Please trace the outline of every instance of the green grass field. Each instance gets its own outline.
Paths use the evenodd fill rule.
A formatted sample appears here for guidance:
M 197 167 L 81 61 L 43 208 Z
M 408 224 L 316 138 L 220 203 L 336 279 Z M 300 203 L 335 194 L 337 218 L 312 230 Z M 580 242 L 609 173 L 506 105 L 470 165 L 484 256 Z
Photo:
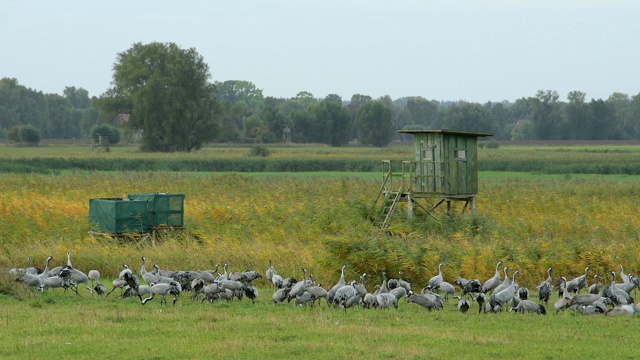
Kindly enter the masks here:
M 341 264 L 348 263 L 347 280 L 366 272 L 372 276 L 369 292 L 381 281 L 381 271 L 394 275 L 401 270 L 416 290 L 423 287 L 442 261 L 445 280 L 452 282 L 459 276 L 484 280 L 492 276 L 498 259 L 519 272 L 518 282 L 532 290 L 546 277 L 546 268 L 554 267 L 554 276 L 579 276 L 587 265 L 601 276 L 623 264 L 627 273 L 639 273 L 640 221 L 636 215 L 640 189 L 638 176 L 625 173 L 607 174 L 481 171 L 477 215 L 407 219 L 401 210 L 390 226 L 392 236 L 382 235 L 365 216 L 380 186 L 380 172 L 303 172 L 295 173 L 75 171 L 67 170 L 52 174 L 2 173 L 0 199 L 0 268 L 25 267 L 29 255 L 41 268 L 47 255 L 54 255 L 53 266 L 64 264 L 67 252 L 71 252 L 77 269 L 99 269 L 108 286 L 126 262 L 137 271 L 142 255 L 168 269 L 210 269 L 225 261 L 233 271 L 252 269 L 264 274 L 271 259 L 282 276 L 298 276 L 304 266 L 327 288 L 338 282 Z M 477 303 L 468 314 L 459 314 L 452 300 L 443 311 L 430 312 L 401 300 L 399 310 L 329 309 L 324 304 L 313 308 L 271 303 L 272 292 L 262 278 L 258 283 L 260 294 L 255 305 L 246 299 L 241 302 L 204 304 L 191 301 L 189 292 L 182 295 L 176 307 L 160 306 L 158 298 L 143 306 L 135 299 L 99 298 L 80 288 L 80 296 L 57 289 L 42 293 L 25 290 L 4 276 L 0 282 L 1 359 L 75 358 L 176 359 L 187 358 L 264 359 L 301 358 L 402 358 L 421 359 L 440 358 L 515 357 L 529 359 L 636 357 L 634 349 L 640 344 L 633 332 L 638 317 L 583 316 L 569 311 L 553 314 L 554 294 L 547 316 L 507 313 L 477 315 Z M 88 199 L 158 191 L 185 194 L 185 231 L 149 239 L 120 241 L 87 235 Z M 244 158 L 249 148 L 212 147 L 193 154 L 140 154 L 132 147 L 114 147 L 110 154 L 91 154 L 86 147 L 61 145 L 22 149 L 0 144 L 0 164 L 4 159 L 61 157 L 157 160 L 222 156 Z M 533 146 L 481 150 L 480 157 L 501 157 L 516 165 L 522 159 L 543 162 L 568 153 L 575 162 L 587 164 L 604 156 L 609 163 L 620 163 L 640 154 L 640 147 L 610 145 L 558 147 Z M 395 147 L 390 149 L 294 147 L 273 149 L 273 157 L 403 159 L 411 156 L 410 147 Z

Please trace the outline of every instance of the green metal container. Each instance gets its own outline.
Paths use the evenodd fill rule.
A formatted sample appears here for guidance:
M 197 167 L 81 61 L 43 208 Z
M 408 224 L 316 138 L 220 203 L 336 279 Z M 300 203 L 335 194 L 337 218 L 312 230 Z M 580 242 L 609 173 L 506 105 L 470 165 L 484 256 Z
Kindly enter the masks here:
M 94 198 L 89 201 L 90 208 L 89 213 L 90 230 L 98 232 L 111 233 L 126 233 L 131 232 L 142 233 L 148 231 L 148 218 L 147 201 L 134 200 L 123 198 Z
M 144 193 L 140 194 L 129 194 L 128 199 L 145 201 L 147 205 L 147 223 L 149 228 L 168 227 L 183 227 L 184 223 L 184 194 L 154 193 Z

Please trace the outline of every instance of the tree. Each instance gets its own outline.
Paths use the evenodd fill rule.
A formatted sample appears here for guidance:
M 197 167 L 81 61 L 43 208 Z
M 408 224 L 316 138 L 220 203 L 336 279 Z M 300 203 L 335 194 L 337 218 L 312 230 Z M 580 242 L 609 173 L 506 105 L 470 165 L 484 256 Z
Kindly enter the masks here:
M 425 99 L 421 97 L 415 97 L 407 99 L 406 109 L 409 111 L 414 122 L 411 124 L 404 124 L 407 125 L 419 125 L 423 129 L 436 129 L 440 127 L 438 119 L 438 107 L 436 103 Z
M 538 91 L 534 100 L 534 105 L 532 117 L 533 127 L 536 135 L 536 139 L 541 140 L 554 140 L 558 138 L 557 127 L 562 119 L 560 111 L 559 96 L 556 91 L 546 90 L 548 91 Z
M 391 142 L 395 135 L 392 119 L 392 111 L 391 106 L 386 104 L 382 101 L 377 101 L 373 102 L 368 102 L 361 106 L 357 113 L 356 120 L 356 124 L 358 128 L 360 142 L 365 145 L 373 145 L 378 147 L 382 147 L 387 145 Z
M 567 97 L 568 103 L 564 108 L 564 121 L 559 126 L 559 130 L 560 138 L 573 140 L 578 139 L 586 139 L 589 137 L 588 132 L 591 125 L 592 119 L 588 106 L 585 102 L 586 95 L 584 92 L 576 91 L 571 91 Z
M 124 125 L 131 131 L 142 131 L 141 150 L 166 152 L 179 151 L 187 152 L 199 149 L 206 143 L 217 138 L 219 131 L 218 123 L 215 116 L 218 106 L 213 94 L 213 85 L 208 82 L 210 76 L 208 66 L 194 48 L 182 49 L 175 44 L 154 42 L 149 44 L 136 43 L 128 50 L 118 54 L 114 69 L 112 88 L 107 91 L 99 103 L 102 110 L 108 113 L 115 114 L 122 110 L 121 106 L 130 106 L 130 116 Z
M 620 92 L 615 92 L 605 101 L 614 109 L 615 115 L 615 122 L 616 126 L 614 132 L 618 136 L 622 139 L 633 139 L 637 137 L 630 121 L 631 101 L 628 95 Z
M 476 132 L 495 132 L 496 129 L 494 121 L 486 108 L 477 103 L 462 102 L 454 106 L 447 108 L 444 113 L 444 117 L 443 128 L 457 130 Z
M 265 104 L 265 100 L 261 89 L 258 89 L 252 82 L 237 80 L 230 80 L 223 82 L 214 82 L 214 95 L 219 102 L 226 103 L 230 106 L 233 106 L 239 102 L 242 102 L 245 110 L 244 117 L 254 114 L 259 114 Z
M 32 125 L 22 125 L 19 130 L 19 137 L 21 142 L 28 144 L 33 146 L 38 145 L 41 139 L 40 131 Z
M 90 106 L 91 100 L 88 95 L 88 91 L 82 88 L 77 88 L 73 87 L 65 87 L 63 93 L 64 95 L 72 106 L 77 109 L 85 109 Z

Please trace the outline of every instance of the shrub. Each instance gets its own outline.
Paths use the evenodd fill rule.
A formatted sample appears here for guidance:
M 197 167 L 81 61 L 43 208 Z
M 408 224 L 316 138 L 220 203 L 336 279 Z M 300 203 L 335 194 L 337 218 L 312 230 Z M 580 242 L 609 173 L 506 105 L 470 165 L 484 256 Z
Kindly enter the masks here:
M 256 145 L 251 147 L 249 154 L 249 156 L 254 156 L 267 157 L 270 155 L 270 151 L 267 147 L 259 145 Z
M 497 141 L 492 139 L 486 142 L 486 148 L 491 149 L 497 149 L 501 146 L 500 145 Z
M 21 125 L 15 125 L 8 129 L 8 130 L 5 136 L 7 140 L 8 140 L 12 142 L 20 142 L 19 132 Z
M 32 145 L 38 145 L 41 139 L 40 132 L 38 129 L 31 125 L 25 125 L 20 127 L 18 134 L 21 142 L 26 143 Z
M 117 144 L 120 140 L 121 137 L 120 132 L 116 127 L 111 126 L 107 124 L 99 124 L 93 126 L 90 131 L 90 137 L 96 141 L 98 140 L 98 135 L 107 136 L 109 137 L 109 145 Z

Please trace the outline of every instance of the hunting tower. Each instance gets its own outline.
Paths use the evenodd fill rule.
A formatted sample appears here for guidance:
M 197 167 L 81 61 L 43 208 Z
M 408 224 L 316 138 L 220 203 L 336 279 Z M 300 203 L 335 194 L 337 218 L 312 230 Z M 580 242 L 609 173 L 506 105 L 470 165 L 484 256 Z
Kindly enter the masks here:
M 478 190 L 477 137 L 493 136 L 489 133 L 480 133 L 450 130 L 402 130 L 398 132 L 413 135 L 414 147 L 414 160 L 395 162 L 388 160 L 382 162 L 383 181 L 371 211 L 371 218 L 376 220 L 382 230 L 386 229 L 399 202 L 406 202 L 408 215 L 413 216 L 415 206 L 432 216 L 439 205 L 447 203 L 447 214 L 451 212 L 453 200 L 464 202 L 463 212 L 468 206 L 473 213 L 476 209 L 475 200 Z

